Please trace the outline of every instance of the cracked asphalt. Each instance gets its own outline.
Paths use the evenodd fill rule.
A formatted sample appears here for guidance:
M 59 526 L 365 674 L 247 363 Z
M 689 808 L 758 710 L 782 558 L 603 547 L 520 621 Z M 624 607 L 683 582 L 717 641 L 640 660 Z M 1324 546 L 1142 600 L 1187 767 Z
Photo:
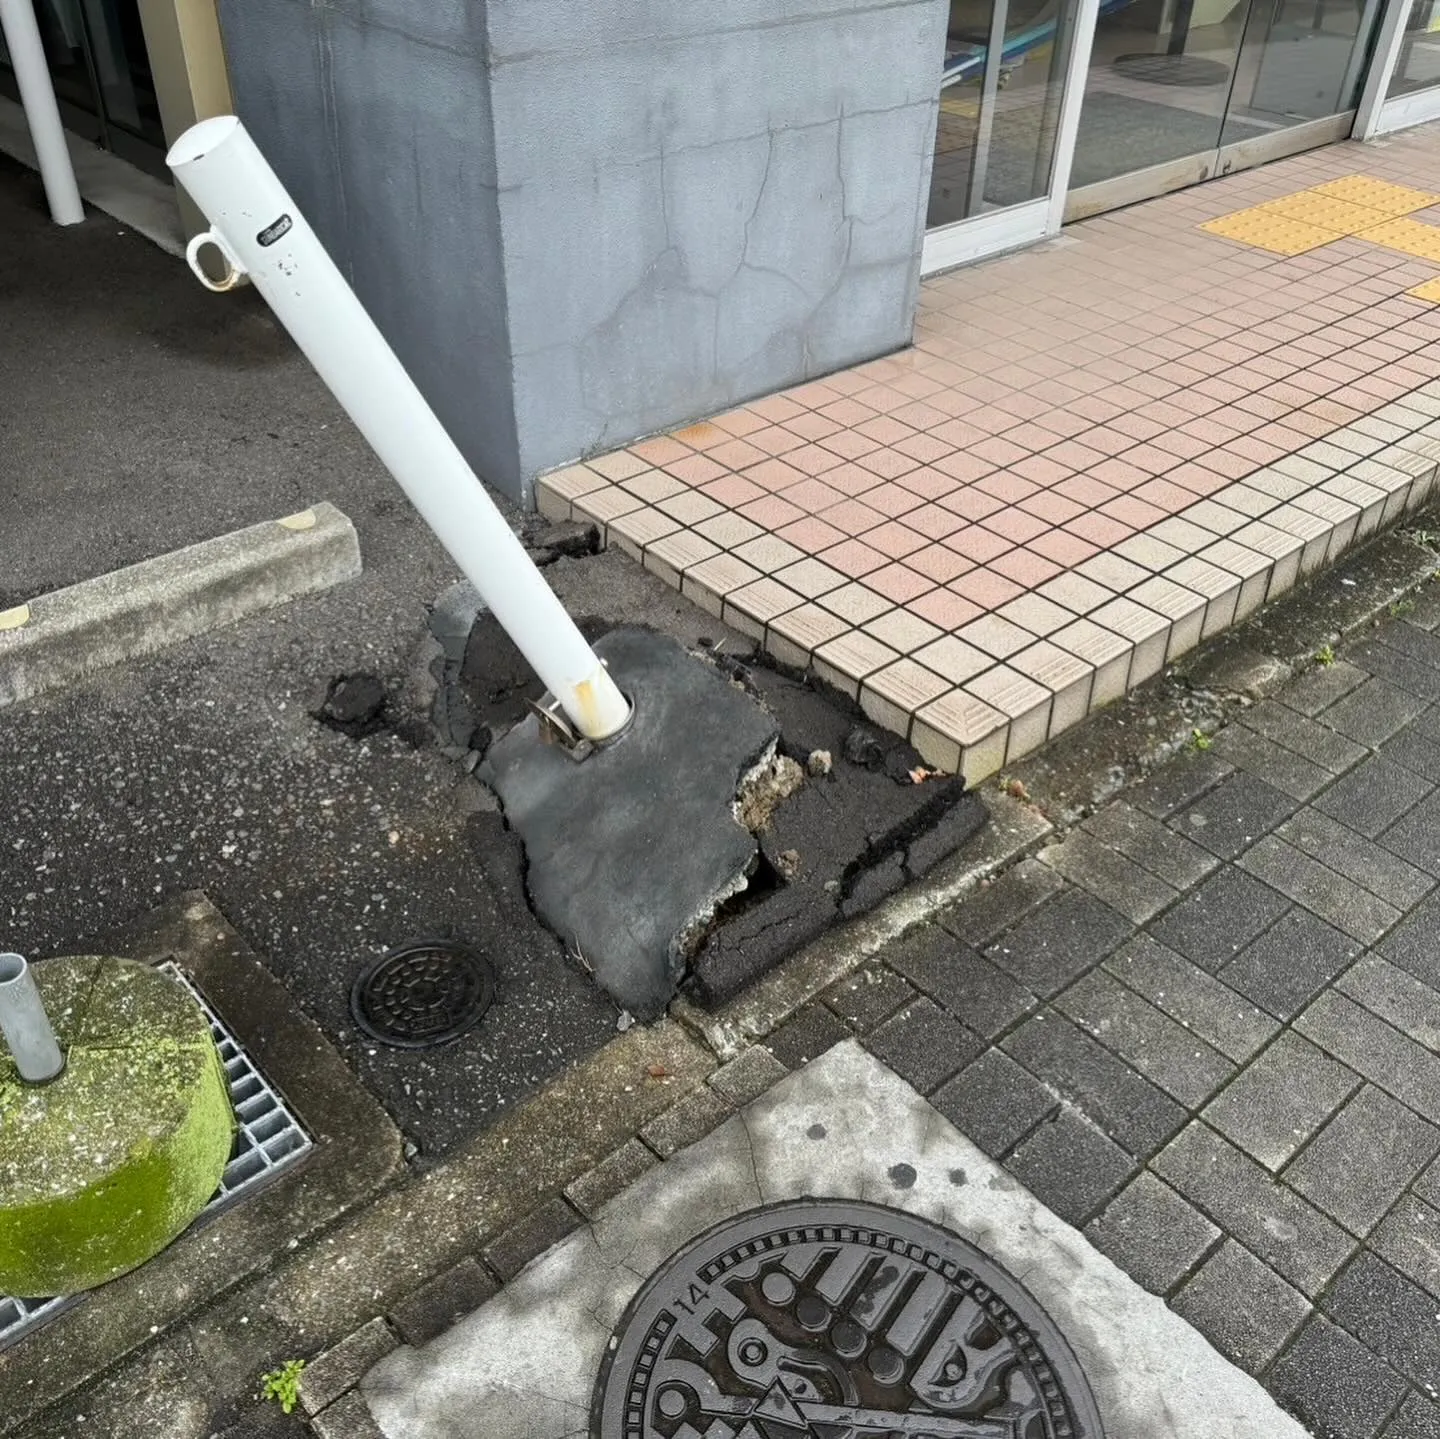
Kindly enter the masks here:
M 354 742 L 312 719 L 333 675 L 364 670 L 384 677 L 401 712 L 415 705 L 412 678 L 428 605 L 457 575 L 443 552 L 255 295 L 212 296 L 175 260 L 101 214 L 63 232 L 48 224 L 36 178 L 0 160 L 0 581 L 0 606 L 327 498 L 354 520 L 366 566 L 361 579 L 0 714 L 0 944 L 37 957 L 92 948 L 180 891 L 203 888 L 333 1040 L 426 1158 L 446 1152 L 506 1105 L 615 1033 L 616 1014 L 525 913 L 514 856 L 482 789 L 441 756 L 385 734 Z M 365 962 L 399 942 L 440 931 L 486 948 L 499 968 L 499 999 L 480 1028 L 455 1045 L 428 1054 L 389 1050 L 357 1037 L 348 1012 L 349 984 Z

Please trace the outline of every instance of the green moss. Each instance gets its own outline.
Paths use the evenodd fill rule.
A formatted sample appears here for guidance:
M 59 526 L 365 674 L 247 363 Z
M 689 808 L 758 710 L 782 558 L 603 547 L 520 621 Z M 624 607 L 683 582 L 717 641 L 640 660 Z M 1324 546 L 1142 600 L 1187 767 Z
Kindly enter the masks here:
M 0 1292 L 28 1295 L 76 1292 L 118 1276 L 153 1256 L 187 1227 L 215 1191 L 233 1145 L 234 1124 L 225 1074 L 202 1013 L 182 987 L 145 965 L 86 957 L 43 962 L 35 967 L 42 994 L 67 1045 L 67 1070 L 49 1086 L 21 1085 L 8 1056 L 0 1056 Z

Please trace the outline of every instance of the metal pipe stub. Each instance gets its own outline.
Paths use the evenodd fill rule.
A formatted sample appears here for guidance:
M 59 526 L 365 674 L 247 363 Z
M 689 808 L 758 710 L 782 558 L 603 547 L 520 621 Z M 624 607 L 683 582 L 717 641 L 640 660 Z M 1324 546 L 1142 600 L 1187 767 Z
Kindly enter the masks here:
M 26 960 L 19 953 L 0 953 L 0 1030 L 11 1052 L 21 1080 L 30 1084 L 45 1084 L 57 1078 L 65 1069 L 65 1058 L 44 1008 L 34 976 Z

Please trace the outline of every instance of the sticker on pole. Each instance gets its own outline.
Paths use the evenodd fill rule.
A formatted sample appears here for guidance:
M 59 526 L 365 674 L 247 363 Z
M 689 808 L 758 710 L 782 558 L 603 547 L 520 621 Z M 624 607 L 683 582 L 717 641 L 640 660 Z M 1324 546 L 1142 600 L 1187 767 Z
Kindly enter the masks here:
M 256 238 L 258 243 L 261 247 L 268 247 L 285 235 L 293 228 L 293 219 L 291 215 L 286 213 L 258 233 Z

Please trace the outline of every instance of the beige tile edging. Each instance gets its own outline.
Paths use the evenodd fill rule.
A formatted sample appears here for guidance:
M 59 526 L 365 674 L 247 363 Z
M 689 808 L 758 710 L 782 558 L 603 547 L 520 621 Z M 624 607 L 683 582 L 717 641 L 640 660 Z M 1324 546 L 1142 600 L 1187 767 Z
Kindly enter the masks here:
M 805 667 L 857 700 L 874 722 L 907 737 L 931 765 L 976 782 L 1035 749 L 1091 712 L 1156 675 L 1197 644 L 1243 619 L 1352 546 L 1427 502 L 1440 466 L 1440 381 L 1434 381 L 1237 481 L 946 635 L 903 655 L 875 633 L 881 614 L 925 622 L 817 561 L 794 589 L 664 514 L 637 497 L 633 476 L 625 490 L 588 465 L 575 465 L 540 479 L 539 509 L 551 519 L 584 519 L 702 607 L 758 640 L 783 663 Z M 847 585 L 873 597 L 874 614 L 861 597 L 839 599 Z M 761 551 L 753 558 L 769 567 L 790 558 Z M 818 592 L 842 613 L 814 603 Z

